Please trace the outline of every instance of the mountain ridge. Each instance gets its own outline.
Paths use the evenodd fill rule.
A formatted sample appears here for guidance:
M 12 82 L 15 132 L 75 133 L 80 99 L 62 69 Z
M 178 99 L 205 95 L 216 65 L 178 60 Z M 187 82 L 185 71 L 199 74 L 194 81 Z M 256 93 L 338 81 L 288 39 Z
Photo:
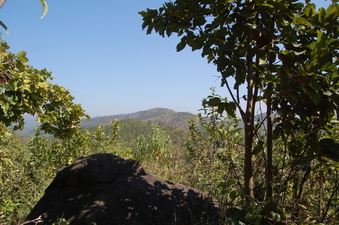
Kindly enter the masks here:
M 183 128 L 186 128 L 188 120 L 197 116 L 188 112 L 177 112 L 173 110 L 165 108 L 159 108 L 154 108 L 147 110 L 139 111 L 134 113 L 122 114 L 108 116 L 96 117 L 89 120 L 82 120 L 82 127 L 86 128 L 108 124 L 115 120 L 136 119 L 142 121 L 150 121 L 157 122 L 163 126 L 171 126 Z
M 115 115 L 102 116 L 98 116 L 90 119 L 91 120 L 83 119 L 81 124 L 83 128 L 87 128 L 105 125 L 110 123 L 115 120 L 136 119 L 142 121 L 151 121 L 159 123 L 162 126 L 171 126 L 186 129 L 189 127 L 187 121 L 195 117 L 197 115 L 187 112 L 177 112 L 171 109 L 158 107 L 159 108 L 154 108 L 146 110 L 134 112 L 134 113 L 119 114 Z M 25 135 L 32 136 L 35 134 L 35 129 L 39 124 L 35 121 L 35 117 L 31 116 L 25 116 L 25 127 L 20 133 Z

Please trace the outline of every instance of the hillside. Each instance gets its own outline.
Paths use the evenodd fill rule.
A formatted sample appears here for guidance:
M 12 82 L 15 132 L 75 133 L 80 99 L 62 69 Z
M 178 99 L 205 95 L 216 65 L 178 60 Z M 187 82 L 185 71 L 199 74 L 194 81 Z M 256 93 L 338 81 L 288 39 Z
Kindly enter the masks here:
M 115 120 L 119 120 L 134 119 L 147 122 L 148 121 L 158 122 L 161 126 L 169 126 L 181 128 L 185 129 L 188 128 L 187 120 L 195 117 L 195 115 L 191 113 L 185 112 L 176 112 L 170 109 L 162 108 L 155 108 L 153 109 L 147 110 L 129 114 L 124 114 L 108 116 L 99 117 L 93 118 L 89 120 L 83 120 L 82 125 L 85 128 L 99 126 L 111 123 L 111 121 Z
M 185 112 L 175 112 L 174 110 L 163 108 L 154 108 L 149 110 L 141 111 L 135 113 L 106 116 L 96 117 L 89 120 L 83 120 L 82 125 L 85 128 L 95 127 L 104 125 L 109 124 L 114 120 L 119 120 L 119 121 L 123 120 L 132 119 L 143 121 L 145 122 L 150 121 L 156 122 L 165 127 L 168 126 L 186 129 L 188 128 L 188 120 L 195 117 L 195 115 L 191 113 Z M 31 136 L 35 135 L 35 128 L 39 124 L 35 121 L 35 117 L 29 116 L 25 116 L 25 126 L 24 130 L 18 132 L 24 135 Z

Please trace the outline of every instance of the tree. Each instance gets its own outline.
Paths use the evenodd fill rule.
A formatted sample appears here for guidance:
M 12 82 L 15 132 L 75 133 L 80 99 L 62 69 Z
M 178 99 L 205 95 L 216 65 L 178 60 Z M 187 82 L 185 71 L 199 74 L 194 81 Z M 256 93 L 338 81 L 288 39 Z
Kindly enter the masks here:
M 73 102 L 73 97 L 68 90 L 63 87 L 50 82 L 53 78 L 50 72 L 45 69 L 41 70 L 35 69 L 27 64 L 28 60 L 24 51 L 20 52 L 16 55 L 8 51 L 9 47 L 5 41 L 1 40 L 0 45 L 0 76 L 1 80 L 0 89 L 0 131 L 3 132 L 5 127 L 13 125 L 15 129 L 22 129 L 24 125 L 24 120 L 23 115 L 28 114 L 36 116 L 41 125 L 41 129 L 47 133 L 52 134 L 60 138 L 66 138 L 71 136 L 77 130 L 77 126 L 81 121 L 84 116 L 88 117 L 80 105 Z
M 293 135 L 298 131 L 304 131 L 306 143 L 301 146 L 305 149 L 298 157 L 304 159 L 298 163 L 306 163 L 305 175 L 303 180 L 307 181 L 311 168 L 311 161 L 322 154 L 319 145 L 325 133 L 330 132 L 331 121 L 336 113 L 339 102 L 338 89 L 338 19 L 339 11 L 337 1 L 333 0 L 331 5 L 326 9 L 321 8 L 316 12 L 316 6 L 309 1 L 305 4 L 292 0 L 283 1 L 279 0 L 235 0 L 231 1 L 217 0 L 178 0 L 171 2 L 167 2 L 159 9 L 149 9 L 139 12 L 143 18 L 143 27 L 149 35 L 153 30 L 164 37 L 176 33 L 182 38 L 177 47 L 177 52 L 188 46 L 194 51 L 200 49 L 203 57 L 207 57 L 208 62 L 216 65 L 216 69 L 221 75 L 221 86 L 225 86 L 231 95 L 232 101 L 222 101 L 219 97 L 209 101 L 211 106 L 218 106 L 220 114 L 224 111 L 233 116 L 237 108 L 244 123 L 245 156 L 244 165 L 245 194 L 247 198 L 247 205 L 252 205 L 254 182 L 252 162 L 254 155 L 255 141 L 259 131 L 266 130 L 266 201 L 273 197 L 272 188 L 272 145 L 274 138 L 282 136 L 289 141 L 293 141 Z M 257 123 L 255 116 L 257 106 L 266 102 L 266 119 Z M 300 183 L 299 202 L 302 200 L 303 184 Z M 231 77 L 235 82 L 234 87 L 229 86 Z M 242 97 L 242 91 L 246 87 L 247 93 Z M 247 103 L 242 107 L 242 99 Z
M 77 125 L 81 122 L 82 117 L 90 118 L 84 111 L 79 104 L 73 104 L 73 97 L 68 90 L 61 86 L 50 83 L 53 78 L 50 72 L 45 69 L 41 70 L 34 69 L 33 67 L 29 66 L 25 51 L 21 51 L 16 55 L 8 51 L 9 47 L 5 41 L 1 39 L 0 42 L 0 100 L 1 104 L 0 113 L 0 131 L 4 132 L 4 126 L 10 126 L 14 124 L 14 130 L 23 128 L 24 124 L 23 114 L 29 114 L 37 116 L 37 120 L 41 123 L 41 129 L 47 133 L 52 134 L 60 138 L 66 138 L 71 137 L 77 129 Z M 48 8 L 47 4 L 45 0 L 40 0 L 43 8 L 41 18 L 46 15 Z M 0 25 L 8 32 L 8 30 L 4 23 L 0 21 Z M 0 1 L 0 9 L 5 4 L 6 0 Z
M 238 119 L 225 115 L 219 114 L 217 106 L 211 106 L 207 104 L 210 100 L 223 97 L 216 94 L 214 89 L 211 89 L 212 93 L 205 99 L 203 99 L 203 107 L 197 117 L 189 121 L 189 136 L 186 143 L 186 150 L 184 153 L 185 164 L 186 184 L 204 191 L 211 194 L 226 206 L 230 206 L 236 202 L 240 202 L 244 199 L 238 191 L 244 185 L 241 178 L 242 170 L 238 165 L 243 157 L 241 153 L 243 150 L 242 145 L 243 141 L 242 129 L 238 127 L 239 123 Z

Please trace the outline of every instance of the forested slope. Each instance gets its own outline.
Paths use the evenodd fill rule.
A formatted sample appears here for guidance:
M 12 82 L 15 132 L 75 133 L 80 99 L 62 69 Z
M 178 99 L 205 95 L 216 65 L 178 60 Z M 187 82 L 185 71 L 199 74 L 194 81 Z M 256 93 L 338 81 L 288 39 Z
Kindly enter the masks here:
M 112 121 L 117 120 L 121 121 L 124 120 L 137 120 L 145 122 L 150 121 L 155 122 L 164 127 L 168 126 L 186 129 L 188 129 L 188 125 L 187 121 L 195 117 L 195 115 L 191 113 L 187 112 L 175 112 L 174 110 L 163 108 L 155 108 L 151 109 L 132 113 L 115 115 L 95 117 L 90 119 L 83 119 L 81 125 L 84 128 L 88 128 L 106 125 L 111 123 Z M 23 130 L 19 131 L 22 134 L 28 136 L 35 136 L 35 128 L 39 125 L 34 117 L 26 115 L 25 118 L 25 126 Z M 133 127 L 133 123 L 131 122 L 124 122 L 124 127 L 128 126 L 130 123 Z
M 136 119 L 142 121 L 149 121 L 149 120 L 157 122 L 163 126 L 172 126 L 177 127 L 188 128 L 186 121 L 196 116 L 194 114 L 187 112 L 176 112 L 170 109 L 162 108 L 156 108 L 152 109 L 128 114 L 113 115 L 109 116 L 96 117 L 89 120 L 83 120 L 82 125 L 85 128 L 91 127 L 98 126 L 111 123 L 112 120 L 117 120 Z

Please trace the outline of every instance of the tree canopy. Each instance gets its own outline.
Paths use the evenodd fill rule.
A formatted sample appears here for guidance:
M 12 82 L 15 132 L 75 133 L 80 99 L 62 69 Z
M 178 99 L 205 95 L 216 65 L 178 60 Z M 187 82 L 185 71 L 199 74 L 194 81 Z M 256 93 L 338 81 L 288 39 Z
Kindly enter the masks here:
M 70 91 L 61 86 L 51 83 L 53 77 L 50 72 L 45 69 L 39 70 L 32 67 L 28 64 L 28 59 L 24 51 L 14 54 L 9 51 L 9 47 L 5 41 L 1 39 L 0 46 L 0 101 L 1 105 L 0 110 L 0 130 L 3 131 L 4 127 L 13 125 L 15 129 L 22 129 L 24 125 L 24 114 L 28 114 L 36 116 L 41 125 L 41 129 L 47 133 L 55 135 L 56 137 L 65 138 L 71 136 L 73 132 L 77 129 L 77 125 L 81 122 L 82 117 L 87 116 L 81 106 L 73 102 L 74 98 L 70 93 Z
M 1 105 L 0 112 L 0 131 L 4 131 L 4 127 L 13 125 L 14 130 L 19 129 L 23 129 L 24 123 L 23 115 L 28 114 L 36 116 L 42 130 L 47 133 L 55 135 L 55 137 L 64 138 L 70 137 L 76 130 L 78 125 L 81 121 L 82 117 L 89 117 L 80 106 L 82 105 L 73 103 L 74 98 L 70 93 L 70 91 L 61 86 L 50 83 L 53 78 L 50 71 L 44 69 L 40 70 L 32 68 L 28 63 L 28 59 L 24 50 L 16 54 L 9 52 L 9 47 L 5 41 L 1 38 L 0 43 L 0 101 Z M 45 16 L 48 10 L 48 6 L 45 0 L 40 0 L 42 7 L 42 12 L 41 19 Z M 0 25 L 8 32 L 6 25 L 0 21 Z M 5 4 L 6 0 L 0 1 L 0 9 Z
M 294 0 L 177 0 L 164 3 L 160 9 L 149 9 L 139 12 L 143 18 L 142 26 L 149 35 L 154 31 L 163 37 L 177 34 L 181 39 L 177 46 L 177 52 L 189 46 L 192 50 L 201 50 L 202 57 L 206 57 L 208 62 L 214 64 L 221 76 L 221 86 L 226 87 L 231 96 L 232 100 L 224 100 L 218 97 L 208 99 L 205 103 L 218 108 L 219 113 L 226 112 L 233 117 L 237 108 L 244 123 L 245 154 L 244 161 L 245 196 L 247 196 L 247 204 L 250 205 L 254 196 L 254 184 L 256 180 L 253 174 L 253 159 L 259 154 L 266 154 L 265 168 L 266 190 L 266 200 L 268 201 L 273 197 L 272 188 L 273 182 L 272 177 L 274 162 L 272 161 L 273 141 L 279 138 L 290 144 L 289 151 L 294 154 L 296 164 L 304 165 L 304 177 L 296 198 L 296 204 L 301 204 L 305 190 L 304 185 L 308 178 L 312 167 L 312 160 L 324 156 L 333 160 L 338 159 L 339 154 L 338 150 L 329 149 L 326 144 L 333 131 L 333 126 L 336 122 L 339 102 L 338 67 L 338 49 L 339 45 L 338 32 L 339 7 L 336 0 L 326 9 L 322 8 L 318 9 L 315 4 L 310 1 L 302 2 Z M 258 122 L 254 114 L 264 108 L 266 116 L 264 120 Z M 265 131 L 265 137 L 259 138 L 261 131 Z M 293 146 L 294 142 L 299 142 L 298 150 Z M 230 79 L 234 79 L 234 86 L 230 86 Z M 330 138 L 331 143 L 336 141 Z M 246 90 L 245 96 L 242 90 Z M 244 107 L 242 101 L 246 102 Z

